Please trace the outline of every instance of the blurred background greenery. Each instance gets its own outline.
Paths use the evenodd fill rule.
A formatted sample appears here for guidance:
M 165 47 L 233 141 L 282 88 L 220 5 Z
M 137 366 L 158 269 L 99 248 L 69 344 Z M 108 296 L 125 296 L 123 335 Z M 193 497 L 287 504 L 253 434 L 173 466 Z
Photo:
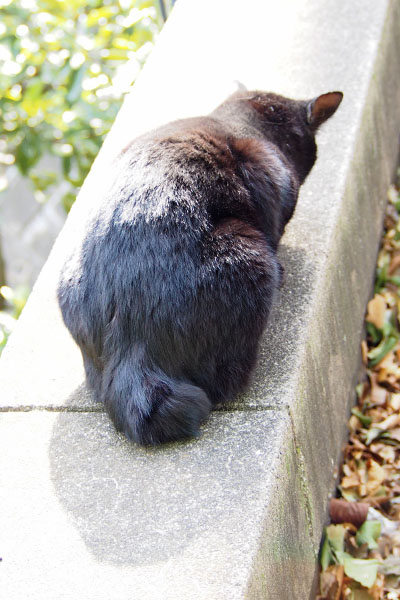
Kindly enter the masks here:
M 32 200 L 44 203 L 48 197 L 62 182 L 60 200 L 66 212 L 70 209 L 97 153 L 118 112 L 124 96 L 138 74 L 152 47 L 172 4 L 170 0 L 0 0 L 0 191 L 7 190 L 10 169 L 17 168 L 21 176 L 29 179 L 33 191 Z M 0 252 L 0 352 L 23 305 L 22 295 L 7 286 Z M 45 158 L 56 157 L 56 169 L 49 170 Z

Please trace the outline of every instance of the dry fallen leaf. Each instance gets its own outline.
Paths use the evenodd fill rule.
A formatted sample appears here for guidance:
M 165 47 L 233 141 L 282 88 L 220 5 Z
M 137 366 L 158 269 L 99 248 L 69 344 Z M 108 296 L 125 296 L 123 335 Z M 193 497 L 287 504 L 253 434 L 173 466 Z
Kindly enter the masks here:
M 400 414 L 392 414 L 382 421 L 381 422 L 377 422 L 374 426 L 383 430 L 389 430 L 394 428 L 399 425 L 400 425 Z
M 384 588 L 384 584 L 385 580 L 383 575 L 379 573 L 378 572 L 377 578 L 373 586 L 368 590 L 370 595 L 373 600 L 379 600 L 383 599 Z
M 391 394 L 388 404 L 392 409 L 394 411 L 399 411 L 400 409 L 400 394 Z
M 367 470 L 368 480 L 366 484 L 367 495 L 371 495 L 380 488 L 381 484 L 385 480 L 386 474 L 385 470 L 375 461 L 373 459 L 369 459 L 367 463 Z
M 371 390 L 370 399 L 372 404 L 376 406 L 381 406 L 385 405 L 388 393 L 387 390 L 379 385 L 374 385 Z
M 353 415 L 352 415 L 349 420 L 348 423 L 348 427 L 351 432 L 354 432 L 360 429 L 362 425 L 360 420 L 357 416 Z
M 341 487 L 345 489 L 347 489 L 353 487 L 358 486 L 360 482 L 360 479 L 357 473 L 352 473 L 351 475 L 343 477 L 341 481 Z
M 381 458 L 388 463 L 392 463 L 395 461 L 397 452 L 395 448 L 386 444 L 377 442 L 379 443 L 372 443 L 370 446 L 371 452 L 378 455 Z
M 395 252 L 392 258 L 389 267 L 388 272 L 391 276 L 400 266 L 400 254 L 399 252 Z
M 340 600 L 343 582 L 344 570 L 343 565 L 331 565 L 322 573 L 320 583 L 320 592 L 322 597 L 328 600 Z
M 361 347 L 362 361 L 365 366 L 368 364 L 368 349 L 367 342 L 364 340 L 362 340 L 361 345 Z
M 338 524 L 348 522 L 346 523 L 351 523 L 357 527 L 360 527 L 367 517 L 369 506 L 368 504 L 359 502 L 348 502 L 344 499 L 330 499 L 329 512 L 332 523 Z
M 382 329 L 384 325 L 385 321 L 386 303 L 383 297 L 379 294 L 375 294 L 374 298 L 368 302 L 366 320 L 374 325 L 378 329 Z
M 399 442 L 400 442 L 400 428 L 395 428 L 390 431 L 390 438 Z

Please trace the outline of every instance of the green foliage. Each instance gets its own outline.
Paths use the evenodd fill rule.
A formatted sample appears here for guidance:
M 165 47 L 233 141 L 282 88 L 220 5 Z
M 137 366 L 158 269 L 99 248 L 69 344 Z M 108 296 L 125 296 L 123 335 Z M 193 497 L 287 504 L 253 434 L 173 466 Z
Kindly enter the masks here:
M 0 0 L 0 153 L 0 159 L 6 174 L 8 165 L 16 164 L 22 175 L 29 177 L 33 185 L 37 199 L 43 201 L 50 186 L 58 182 L 58 174 L 41 171 L 40 159 L 49 153 L 59 158 L 62 176 L 70 185 L 63 198 L 64 208 L 69 209 L 119 109 L 123 96 L 148 54 L 160 26 L 160 18 L 156 9 L 157 1 L 130 0 Z M 7 186 L 6 176 L 0 179 L 0 189 Z
M 378 548 L 377 540 L 381 533 L 381 522 L 373 520 L 369 520 L 364 522 L 361 526 L 357 532 L 356 537 L 356 541 L 359 546 L 365 543 L 369 549 L 374 549 Z
M 21 287 L 15 290 L 13 290 L 7 286 L 0 286 L 0 298 L 5 302 L 6 306 L 4 310 L 0 310 L 0 355 L 5 345 L 25 304 L 29 294 L 29 290 L 25 287 Z
M 344 572 L 347 576 L 360 583 L 365 587 L 370 588 L 374 583 L 376 579 L 379 565 L 379 561 L 375 559 L 364 559 L 355 557 L 345 551 L 345 542 L 346 530 L 344 526 L 340 525 L 330 525 L 325 528 L 325 538 L 321 553 L 320 561 L 323 570 L 327 569 L 330 564 L 338 564 L 344 566 Z M 365 522 L 357 532 L 357 541 L 359 544 L 366 543 L 369 548 L 375 548 L 377 539 L 380 533 L 380 523 L 375 521 Z

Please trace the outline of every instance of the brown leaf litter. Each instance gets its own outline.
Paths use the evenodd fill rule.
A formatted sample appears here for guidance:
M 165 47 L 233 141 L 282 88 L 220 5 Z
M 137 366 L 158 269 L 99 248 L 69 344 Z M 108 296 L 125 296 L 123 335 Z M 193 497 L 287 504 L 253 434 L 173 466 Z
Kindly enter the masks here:
M 391 186 L 388 193 L 389 200 L 386 213 L 384 234 L 378 258 L 375 292 L 367 307 L 366 318 L 367 335 L 361 346 L 361 353 L 364 366 L 364 378 L 357 387 L 357 403 L 348 422 L 349 438 L 345 448 L 338 489 L 338 498 L 331 499 L 330 506 L 331 525 L 326 528 L 320 555 L 321 566 L 319 600 L 400 600 L 400 199 L 399 186 Z

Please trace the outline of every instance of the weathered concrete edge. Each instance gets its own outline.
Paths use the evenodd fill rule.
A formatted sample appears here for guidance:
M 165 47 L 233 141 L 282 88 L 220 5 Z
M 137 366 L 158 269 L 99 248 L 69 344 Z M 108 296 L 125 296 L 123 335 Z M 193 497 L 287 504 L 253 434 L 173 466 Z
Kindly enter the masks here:
M 393 179 L 399 157 L 400 105 L 400 82 L 398 78 L 398 63 L 400 56 L 400 5 L 394 1 L 390 3 L 365 101 L 362 119 L 348 168 L 342 204 L 328 246 L 330 250 L 317 282 L 307 318 L 305 343 L 298 348 L 302 352 L 293 387 L 295 401 L 286 407 L 291 420 L 300 478 L 307 503 L 306 509 L 309 520 L 309 532 L 317 555 L 323 527 L 326 523 L 329 497 L 333 493 L 343 445 L 348 436 L 347 417 L 355 399 L 355 388 L 361 361 L 360 344 L 364 331 L 364 319 L 366 304 L 372 293 L 377 253 L 379 248 L 388 186 Z M 265 567 L 265 540 L 260 540 L 260 552 L 254 563 L 253 577 L 249 582 L 249 598 L 260 598 L 259 575 Z M 328 372 L 332 356 L 342 358 L 335 362 L 336 372 Z M 317 568 L 309 599 L 316 597 Z M 328 432 L 327 437 L 315 435 L 315 426 Z M 326 442 L 325 447 L 312 443 L 316 440 Z M 322 401 L 326 404 L 325 414 L 319 407 Z M 320 416 L 320 420 L 311 419 L 312 414 Z M 360 220 L 356 213 L 366 217 Z
M 337 221 L 328 245 L 330 250 L 311 303 L 306 340 L 301 349 L 302 355 L 294 389 L 296 401 L 288 410 L 291 415 L 302 478 L 305 483 L 305 493 L 310 503 L 312 522 L 310 530 L 317 550 L 327 515 L 329 495 L 333 492 L 336 478 L 336 470 L 348 432 L 346 425 L 348 412 L 355 401 L 355 388 L 361 362 L 360 342 L 364 334 L 364 320 L 367 301 L 371 296 L 375 274 L 376 258 L 380 243 L 389 182 L 393 181 L 399 157 L 400 107 L 400 82 L 398 76 L 398 63 L 400 56 L 400 5 L 393 0 L 389 6 L 365 102 L 361 124 L 354 144 L 352 160 L 349 164 L 344 193 Z M 328 432 L 327 437 L 319 436 L 326 444 L 325 448 L 312 443 L 317 437 L 314 432 L 316 425 Z M 314 421 L 309 418 L 322 402 L 327 406 L 325 410 L 318 409 L 322 420 Z

